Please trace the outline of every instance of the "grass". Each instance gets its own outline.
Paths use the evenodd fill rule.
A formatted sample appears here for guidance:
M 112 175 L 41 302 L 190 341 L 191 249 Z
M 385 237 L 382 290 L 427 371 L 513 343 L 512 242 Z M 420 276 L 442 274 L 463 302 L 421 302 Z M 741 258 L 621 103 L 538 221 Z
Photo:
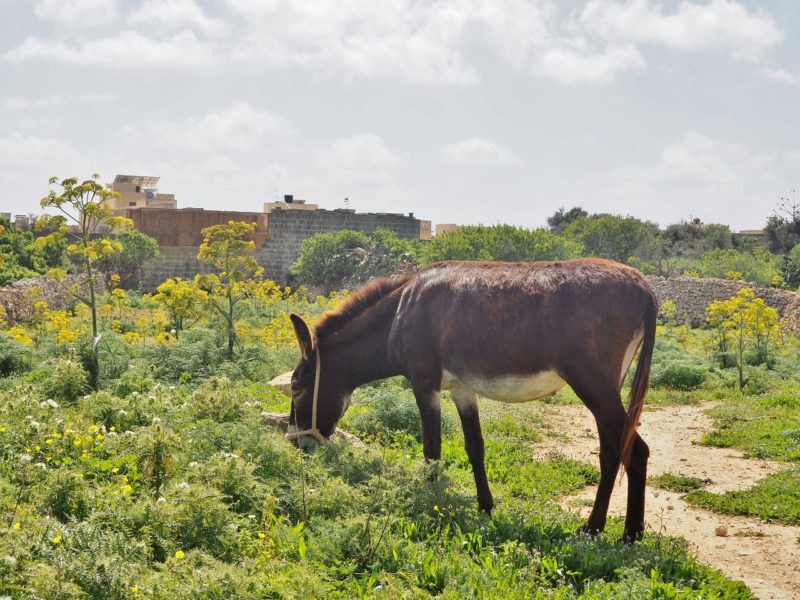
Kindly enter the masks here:
M 714 446 L 735 448 L 740 450 L 750 457 L 792 462 L 800 460 L 800 385 L 793 381 L 782 383 L 779 388 L 757 397 L 743 397 L 733 398 L 708 413 L 715 419 L 715 429 L 704 436 L 703 443 Z
M 306 457 L 284 441 L 280 433 L 262 429 L 261 411 L 288 410 L 288 399 L 260 384 L 214 378 L 188 385 L 163 386 L 157 382 L 122 399 L 108 389 L 56 407 L 48 404 L 38 384 L 18 377 L 0 390 L 0 555 L 12 558 L 0 562 L 0 594 L 20 598 L 107 598 L 424 597 L 432 593 L 446 597 L 563 598 L 650 597 L 752 597 L 746 587 L 695 561 L 680 541 L 649 534 L 633 547 L 617 543 L 623 524 L 612 518 L 607 533 L 595 539 L 574 533 L 580 520 L 558 507 L 557 498 L 597 483 L 597 469 L 555 454 L 542 461 L 530 460 L 530 446 L 538 441 L 540 418 L 534 407 L 488 408 L 484 420 L 489 477 L 498 506 L 491 518 L 477 512 L 471 469 L 457 427 L 444 437 L 442 462 L 435 468 L 426 465 L 406 412 L 369 393 L 354 412 L 377 424 L 375 441 L 362 448 L 334 444 Z M 404 387 L 390 382 L 379 392 L 406 402 Z
M 660 475 L 648 478 L 648 483 L 656 487 L 667 490 L 682 493 L 688 493 L 700 489 L 713 482 L 709 479 L 673 474 L 668 472 Z
M 742 515 L 757 517 L 769 522 L 774 521 L 794 525 L 800 524 L 800 474 L 800 468 L 796 467 L 770 475 L 755 485 L 745 490 L 724 492 L 720 495 L 703 491 L 695 491 L 686 496 L 685 500 L 691 504 L 725 514 Z

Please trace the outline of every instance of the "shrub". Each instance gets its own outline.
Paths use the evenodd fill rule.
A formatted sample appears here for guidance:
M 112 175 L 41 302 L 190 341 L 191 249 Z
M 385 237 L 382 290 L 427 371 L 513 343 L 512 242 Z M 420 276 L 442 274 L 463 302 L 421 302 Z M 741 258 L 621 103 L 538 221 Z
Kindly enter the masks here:
M 407 390 L 391 389 L 387 387 L 364 388 L 359 392 L 358 405 L 360 409 L 349 421 L 351 427 L 361 436 L 376 436 L 382 433 L 404 432 L 409 434 L 419 441 L 422 441 L 422 430 L 419 412 L 413 394 Z M 442 432 L 446 435 L 452 433 L 455 427 L 452 420 L 447 413 L 442 413 Z
M 159 378 L 171 381 L 178 381 L 185 372 L 193 379 L 202 379 L 212 374 L 222 361 L 223 357 L 219 343 L 219 337 L 215 331 L 202 328 L 193 328 L 182 333 L 180 337 L 171 344 L 157 344 L 145 350 L 146 359 L 155 366 L 155 374 Z
M 25 346 L 17 342 L 9 336 L 0 332 L 0 377 L 5 377 L 9 375 L 23 371 L 26 365 L 24 358 L 25 354 Z
M 678 362 L 669 362 L 663 367 L 654 373 L 651 381 L 654 387 L 663 387 L 686 391 L 697 389 L 706 381 L 709 371 L 705 368 Z
M 44 382 L 44 391 L 46 395 L 54 399 L 69 402 L 74 402 L 82 395 L 88 391 L 88 384 L 87 375 L 83 366 L 73 360 L 63 359 L 56 362 L 49 375 Z
M 79 473 L 71 471 L 56 471 L 48 483 L 42 505 L 44 511 L 53 514 L 60 522 L 66 522 L 72 519 L 80 520 L 86 517 L 89 511 L 88 489 L 86 483 Z

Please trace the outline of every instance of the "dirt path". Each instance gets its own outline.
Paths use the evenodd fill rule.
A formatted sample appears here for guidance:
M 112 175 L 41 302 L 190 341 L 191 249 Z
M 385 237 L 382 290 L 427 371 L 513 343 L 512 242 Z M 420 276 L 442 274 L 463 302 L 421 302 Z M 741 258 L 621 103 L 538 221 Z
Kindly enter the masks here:
M 798 542 L 800 528 L 766 523 L 754 518 L 722 515 L 693 507 L 682 500 L 680 494 L 647 487 L 646 527 L 652 531 L 685 538 L 696 556 L 703 562 L 717 568 L 731 578 L 743 580 L 759 598 L 800 598 L 800 546 Z M 712 404 L 651 409 L 643 414 L 639 431 L 650 447 L 649 476 L 667 472 L 710 479 L 714 482 L 705 489 L 714 492 L 747 488 L 770 473 L 781 469 L 782 465 L 768 461 L 745 459 L 738 451 L 698 446 L 702 433 L 711 429 L 713 423 L 704 413 Z M 599 446 L 594 420 L 583 405 L 551 405 L 546 408 L 545 420 L 552 433 L 537 447 L 542 456 L 555 451 L 575 459 L 598 465 Z M 577 495 L 563 499 L 563 506 L 587 516 L 591 508 L 585 505 L 594 499 L 595 487 L 590 487 Z M 617 486 L 612 496 L 609 516 L 624 516 L 627 492 L 625 481 Z

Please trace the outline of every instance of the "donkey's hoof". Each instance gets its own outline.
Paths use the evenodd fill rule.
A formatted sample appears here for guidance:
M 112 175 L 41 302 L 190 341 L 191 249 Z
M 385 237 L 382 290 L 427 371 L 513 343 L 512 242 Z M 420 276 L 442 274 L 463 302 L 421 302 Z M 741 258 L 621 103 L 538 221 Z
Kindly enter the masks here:
M 479 507 L 479 512 L 484 512 L 487 516 L 491 516 L 494 504 L 492 499 L 490 497 L 487 501 L 483 501 L 479 499 L 478 503 Z
M 591 525 L 587 523 L 578 528 L 576 532 L 578 534 L 583 534 L 595 537 L 600 533 L 601 533 L 602 529 Z
M 641 540 L 643 537 L 643 530 L 636 530 L 632 531 L 624 531 L 620 539 L 620 542 L 626 545 L 631 545 L 636 542 Z

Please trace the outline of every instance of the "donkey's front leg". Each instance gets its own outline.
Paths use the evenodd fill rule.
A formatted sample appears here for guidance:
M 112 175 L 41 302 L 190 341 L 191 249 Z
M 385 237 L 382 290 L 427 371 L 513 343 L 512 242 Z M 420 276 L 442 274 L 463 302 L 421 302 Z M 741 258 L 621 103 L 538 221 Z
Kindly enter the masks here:
M 462 388 L 455 388 L 451 392 L 456 405 L 463 428 L 465 448 L 472 467 L 477 490 L 479 509 L 490 515 L 493 507 L 493 499 L 488 483 L 484 460 L 485 450 L 480 423 L 476 394 L 472 391 Z
M 420 414 L 423 434 L 423 451 L 425 458 L 429 461 L 438 461 L 441 456 L 441 415 L 439 391 L 428 386 L 415 386 L 412 382 L 412 387 Z

